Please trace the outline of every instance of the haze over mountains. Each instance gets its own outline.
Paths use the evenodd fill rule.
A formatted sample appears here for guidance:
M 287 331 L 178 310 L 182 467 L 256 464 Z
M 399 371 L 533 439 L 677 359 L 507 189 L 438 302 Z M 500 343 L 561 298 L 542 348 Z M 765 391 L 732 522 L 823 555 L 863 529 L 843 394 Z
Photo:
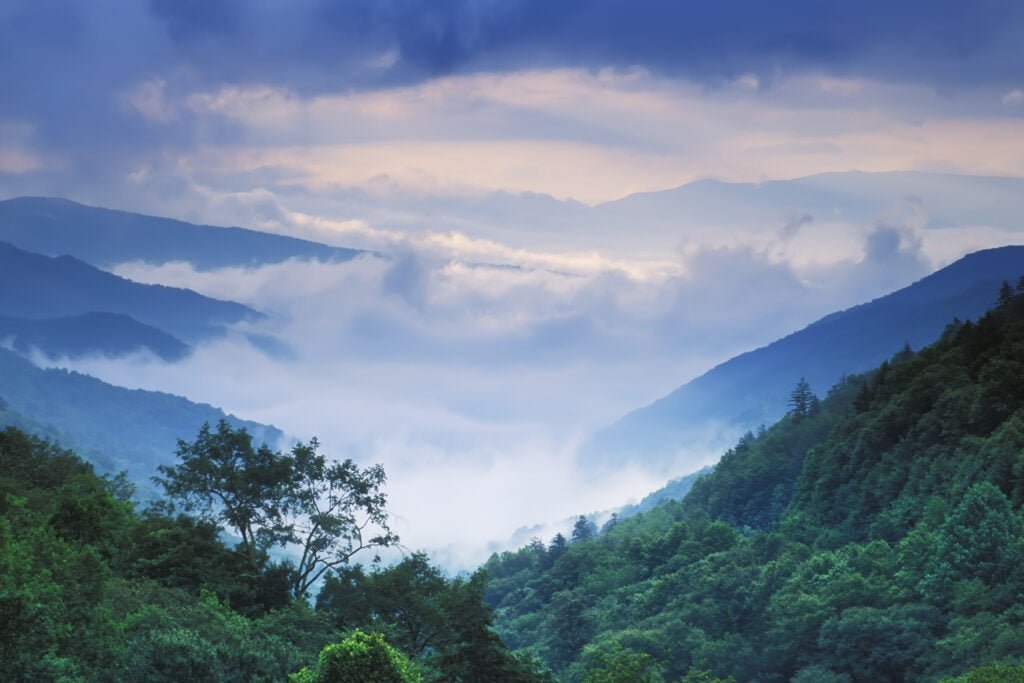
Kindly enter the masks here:
M 162 360 L 173 362 L 184 358 L 190 350 L 189 346 L 175 337 L 156 328 L 142 323 L 127 315 L 115 313 L 91 312 L 72 316 L 51 318 L 18 318 L 0 315 L 0 341 L 22 355 L 38 352 L 50 357 L 66 357 L 73 358 L 94 354 L 116 357 L 138 352 L 149 351 Z
M 193 342 L 222 334 L 228 325 L 260 319 L 263 315 L 241 304 L 205 297 L 192 291 L 158 285 L 140 284 L 101 270 L 71 256 L 50 257 L 28 252 L 0 241 L 0 314 L 23 318 L 58 318 L 100 312 L 128 315 L 141 323 L 157 328 L 188 342 Z M 106 323 L 109 319 L 96 321 Z
M 61 369 L 43 369 L 9 350 L 0 348 L 0 420 L 75 449 L 94 464 L 100 472 L 110 474 L 124 470 L 146 495 L 152 488 L 150 478 L 158 465 L 172 462 L 178 439 L 196 434 L 204 423 L 216 424 L 223 417 L 236 427 L 244 427 L 257 438 L 276 446 L 284 441 L 284 435 L 276 428 L 240 419 L 212 406 L 165 393 L 126 389 L 108 384 L 90 376 Z
M 43 198 L 0 201 L 0 234 L 60 257 L 52 258 L 5 246 L 6 258 L 31 264 L 2 275 L 21 278 L 5 290 L 31 293 L 0 306 L 0 341 L 23 354 L 119 385 L 188 397 L 281 429 L 291 437 L 319 436 L 332 452 L 386 464 L 401 517 L 417 527 L 405 534 L 432 548 L 451 566 L 469 566 L 479 549 L 527 524 L 568 519 L 582 511 L 605 510 L 658 489 L 655 498 L 679 495 L 681 486 L 659 487 L 714 461 L 737 433 L 779 415 L 796 380 L 805 374 L 820 395 L 842 374 L 871 366 L 909 343 L 915 348 L 933 339 L 953 316 L 972 317 L 990 305 L 1001 279 L 1016 280 L 1020 251 L 1000 250 L 980 255 L 980 264 L 927 278 L 910 294 L 891 297 L 833 316 L 792 335 L 814 319 L 908 284 L 967 250 L 1014 241 L 1020 215 L 1012 211 L 1019 180 L 915 173 L 871 174 L 846 173 L 753 184 L 705 181 L 591 207 L 540 195 L 496 194 L 445 201 L 427 196 L 395 200 L 352 191 L 350 213 L 331 214 L 307 235 L 344 244 L 350 219 L 367 225 L 361 237 L 383 257 L 353 258 L 363 252 L 248 230 L 208 227 Z M 485 508 L 495 516 L 485 538 L 450 540 L 465 509 Z M 721 365 L 648 409 L 641 409 L 588 439 L 586 435 L 717 363 Z M 424 494 L 454 478 L 473 479 L 441 505 Z M 477 237 L 500 237 L 517 222 L 528 226 L 506 245 Z M 558 250 L 589 240 L 605 249 L 591 254 Z M 657 251 L 683 239 L 679 253 L 651 259 Z M 985 229 L 964 230 L 969 213 L 987 222 Z M 496 494 L 516 499 L 504 506 L 485 506 Z M 279 226 L 296 235 L 309 221 Z M 143 461 L 157 463 L 160 449 L 152 449 Z M 42 412 L 25 411 L 24 419 L 44 419 Z M 625 233 L 636 243 L 618 251 Z M 760 344 L 769 347 L 728 360 Z M 700 249 L 684 241 L 699 235 Z
M 444 226 L 520 248 L 534 247 L 541 241 L 552 249 L 602 252 L 624 259 L 664 257 L 683 245 L 730 245 L 738 232 L 752 239 L 751 243 L 762 249 L 772 241 L 787 243 L 792 251 L 808 251 L 803 257 L 814 261 L 846 244 L 850 225 L 922 230 L 920 248 L 932 257 L 947 261 L 963 254 L 963 240 L 968 239 L 972 250 L 1000 244 L 992 230 L 1024 230 L 1019 198 L 1024 192 L 1024 179 L 911 171 L 866 173 L 853 171 L 818 174 L 784 180 L 767 180 L 760 183 L 699 180 L 670 189 L 638 193 L 593 205 L 536 193 L 495 192 L 476 195 L 443 197 L 412 193 L 380 196 L 356 190 L 336 193 L 329 198 L 296 196 L 288 198 L 312 213 L 343 219 L 358 218 L 372 226 L 415 234 Z M 973 229 L 965 236 L 964 226 Z
M 905 288 L 879 299 L 830 315 L 763 348 L 748 352 L 721 364 L 650 405 L 633 412 L 596 434 L 584 450 L 584 459 L 614 467 L 633 460 L 652 466 L 673 462 L 697 441 L 716 440 L 727 443 L 740 433 L 777 420 L 786 412 L 790 393 L 799 378 L 805 378 L 822 397 L 844 375 L 866 371 L 898 352 L 906 343 L 916 350 L 934 341 L 953 319 L 975 319 L 993 306 L 1002 281 L 1016 283 L 1024 274 L 1024 246 L 1010 246 L 973 253 Z
M 254 266 L 292 259 L 348 260 L 363 252 L 357 250 L 334 247 L 282 235 L 235 227 L 218 227 L 193 224 L 171 219 L 83 205 L 66 199 L 43 197 L 20 197 L 0 201 L 0 241 L 7 242 L 25 250 L 53 256 L 70 255 L 102 269 L 131 260 L 157 264 L 184 260 L 200 270 L 236 266 Z
M 1024 2 L 1018 0 L 706 1 L 168 0 L 3 0 L 0 4 L 0 436 L 0 683 L 122 680 L 138 683 L 365 680 L 529 683 L 963 681 L 1024 676 L 1024 365 Z M 135 506 L 127 480 L 94 476 L 125 470 L 150 500 Z M 81 451 L 90 463 L 12 428 L 10 423 Z

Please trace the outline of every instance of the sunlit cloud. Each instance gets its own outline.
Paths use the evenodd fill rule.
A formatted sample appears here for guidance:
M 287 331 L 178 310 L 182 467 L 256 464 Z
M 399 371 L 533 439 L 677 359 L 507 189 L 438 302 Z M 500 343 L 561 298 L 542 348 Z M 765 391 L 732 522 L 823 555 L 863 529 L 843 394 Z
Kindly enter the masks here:
M 1013 89 L 1004 94 L 1001 100 L 1004 105 L 1011 106 L 1024 104 L 1024 92 L 1020 89 Z
M 35 127 L 31 124 L 24 122 L 13 122 L 0 120 L 0 173 L 21 174 L 42 169 L 46 165 L 41 156 L 33 147 L 33 138 Z
M 322 194 L 342 185 L 377 190 L 385 183 L 424 194 L 453 194 L 492 191 L 537 192 L 594 203 L 641 191 L 668 188 L 706 176 L 742 182 L 846 170 L 883 171 L 917 169 L 1014 176 L 1024 172 L 1023 150 L 1005 141 L 1024 136 L 1024 120 L 983 115 L 964 100 L 944 114 L 939 94 L 924 86 L 896 86 L 859 79 L 807 75 L 785 79 L 762 91 L 746 76 L 720 88 L 658 78 L 642 70 L 622 71 L 562 69 L 448 77 L 391 89 L 304 97 L 278 86 L 233 86 L 189 95 L 175 105 L 196 118 L 224 119 L 239 129 L 230 145 L 200 136 L 200 146 L 178 158 L 191 173 L 239 174 L 275 169 L 279 183 L 300 184 Z M 148 80 L 129 96 L 145 117 L 172 120 L 158 87 Z

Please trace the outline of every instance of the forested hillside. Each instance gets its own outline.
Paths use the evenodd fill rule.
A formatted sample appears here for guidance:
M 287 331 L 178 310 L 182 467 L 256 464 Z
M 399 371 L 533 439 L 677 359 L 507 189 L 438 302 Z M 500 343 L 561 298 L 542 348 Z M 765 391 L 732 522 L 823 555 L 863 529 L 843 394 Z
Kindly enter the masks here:
M 244 427 L 261 440 L 277 443 L 285 438 L 275 427 L 239 419 L 207 404 L 195 403 L 182 397 L 160 392 L 127 389 L 109 384 L 90 376 L 61 369 L 41 369 L 12 351 L 0 348 L 0 426 L 13 425 L 31 433 L 59 441 L 63 445 L 70 447 L 104 473 L 126 470 L 134 481 L 147 485 L 157 466 L 171 461 L 177 439 L 194 434 L 204 422 L 215 423 L 224 418 L 237 427 Z
M 595 533 L 581 523 L 570 542 L 560 536 L 490 558 L 487 601 L 496 608 L 498 631 L 511 647 L 534 651 L 566 681 L 667 681 L 714 676 L 742 681 L 928 681 L 971 674 L 963 680 L 1024 680 L 1024 610 L 1019 602 L 1024 583 L 1024 294 L 1005 285 L 997 307 L 976 322 L 953 322 L 937 342 L 915 354 L 907 349 L 868 374 L 846 378 L 819 401 L 802 382 L 792 394 L 789 415 L 769 429 L 746 435 L 682 501 L 671 501 Z
M 491 612 L 482 602 L 483 574 L 449 580 L 417 553 L 392 568 L 350 569 L 327 582 L 315 609 L 309 604 L 308 575 L 359 548 L 395 544 L 387 529 L 382 469 L 360 469 L 350 462 L 327 464 L 312 440 L 285 454 L 254 445 L 246 433 L 223 423 L 179 448 L 179 465 L 161 470 L 169 499 L 141 511 L 129 501 L 131 487 L 123 477 L 100 478 L 77 456 L 12 428 L 0 432 L 0 680 L 13 683 L 131 681 L 151 683 L 379 681 L 544 681 L 544 668 L 526 656 L 512 656 L 490 628 Z M 273 557 L 270 552 L 284 542 L 298 546 L 300 554 Z M 374 520 L 381 536 L 361 538 L 366 516 Z M 232 548 L 223 541 L 225 531 L 247 539 Z M 215 493 L 224 505 L 203 507 Z

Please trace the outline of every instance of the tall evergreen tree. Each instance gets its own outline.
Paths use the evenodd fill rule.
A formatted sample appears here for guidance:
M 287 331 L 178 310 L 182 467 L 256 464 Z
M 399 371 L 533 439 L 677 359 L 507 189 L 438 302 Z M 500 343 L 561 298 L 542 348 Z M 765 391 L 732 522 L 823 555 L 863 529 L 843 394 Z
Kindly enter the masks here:
M 789 414 L 795 417 L 805 417 L 810 414 L 816 398 L 813 393 L 809 384 L 804 377 L 801 378 L 791 393 L 788 403 L 790 409 Z
M 1009 283 L 1010 282 L 1004 280 L 1001 285 L 998 300 L 998 307 L 1004 307 L 1010 304 L 1014 296 L 1014 290 Z

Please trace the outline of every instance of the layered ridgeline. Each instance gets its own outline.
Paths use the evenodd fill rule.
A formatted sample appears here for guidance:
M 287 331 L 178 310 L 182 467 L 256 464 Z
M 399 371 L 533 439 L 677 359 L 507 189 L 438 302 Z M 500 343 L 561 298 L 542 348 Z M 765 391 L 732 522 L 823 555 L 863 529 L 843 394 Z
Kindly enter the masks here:
M 804 377 L 819 391 L 833 385 L 846 373 L 866 371 L 908 344 L 915 349 L 933 341 L 951 319 L 976 319 L 992 304 L 992 294 L 1003 280 L 1014 281 L 1024 269 L 1024 247 L 1014 246 L 975 252 L 904 289 L 856 307 L 830 315 L 797 332 L 767 346 L 736 357 L 716 367 L 647 407 L 641 408 L 594 435 L 581 452 L 591 463 L 611 465 L 633 460 L 655 467 L 671 464 L 681 448 L 712 431 L 741 433 L 782 417 L 795 378 Z
M 178 261 L 190 263 L 200 271 L 231 266 L 252 266 L 285 261 L 289 259 L 348 260 L 364 252 L 244 228 L 198 225 L 176 220 L 88 206 L 64 199 L 37 197 L 20 197 L 0 202 L 0 239 L 26 250 L 52 256 L 70 255 L 101 268 L 107 268 L 124 262 L 139 261 L 156 264 Z
M 741 681 L 927 681 L 962 675 L 974 667 L 986 667 L 989 677 L 964 680 L 1024 680 L 1024 614 L 1019 599 L 1024 583 L 1024 295 L 1004 288 L 999 307 L 974 322 L 950 324 L 937 342 L 919 352 L 903 351 L 867 374 L 848 377 L 819 401 L 803 390 L 792 391 L 789 414 L 769 429 L 745 436 L 684 498 L 610 525 L 599 534 L 581 519 L 570 542 L 561 537 L 490 558 L 487 599 L 496 609 L 498 631 L 510 646 L 535 652 L 566 680 L 611 681 L 674 681 L 697 669 Z
M 86 375 L 61 369 L 42 369 L 12 351 L 0 348 L 0 428 L 10 425 L 71 447 L 106 474 L 126 470 L 131 479 L 147 486 L 158 465 L 167 464 L 173 456 L 178 438 L 196 433 L 202 424 L 226 419 L 233 425 L 245 428 L 262 440 L 275 444 L 284 440 L 284 434 L 274 427 L 238 419 L 210 405 L 197 403 L 167 393 L 121 388 Z
M 52 358 L 58 357 L 77 358 L 96 354 L 111 357 L 119 357 L 139 352 L 148 351 L 163 360 L 171 362 L 183 359 L 191 350 L 189 346 L 170 334 L 123 314 L 99 312 L 89 312 L 76 315 L 52 318 L 23 318 L 0 316 L 0 343 L 25 356 L 38 351 Z
M 120 314 L 190 343 L 223 334 L 227 326 L 263 318 L 262 314 L 238 303 L 209 298 L 190 290 L 164 286 L 140 284 L 99 269 L 72 256 L 51 257 L 26 251 L 0 241 L 0 315 L 24 319 L 63 318 L 97 312 Z M 92 321 L 116 325 L 116 319 Z

